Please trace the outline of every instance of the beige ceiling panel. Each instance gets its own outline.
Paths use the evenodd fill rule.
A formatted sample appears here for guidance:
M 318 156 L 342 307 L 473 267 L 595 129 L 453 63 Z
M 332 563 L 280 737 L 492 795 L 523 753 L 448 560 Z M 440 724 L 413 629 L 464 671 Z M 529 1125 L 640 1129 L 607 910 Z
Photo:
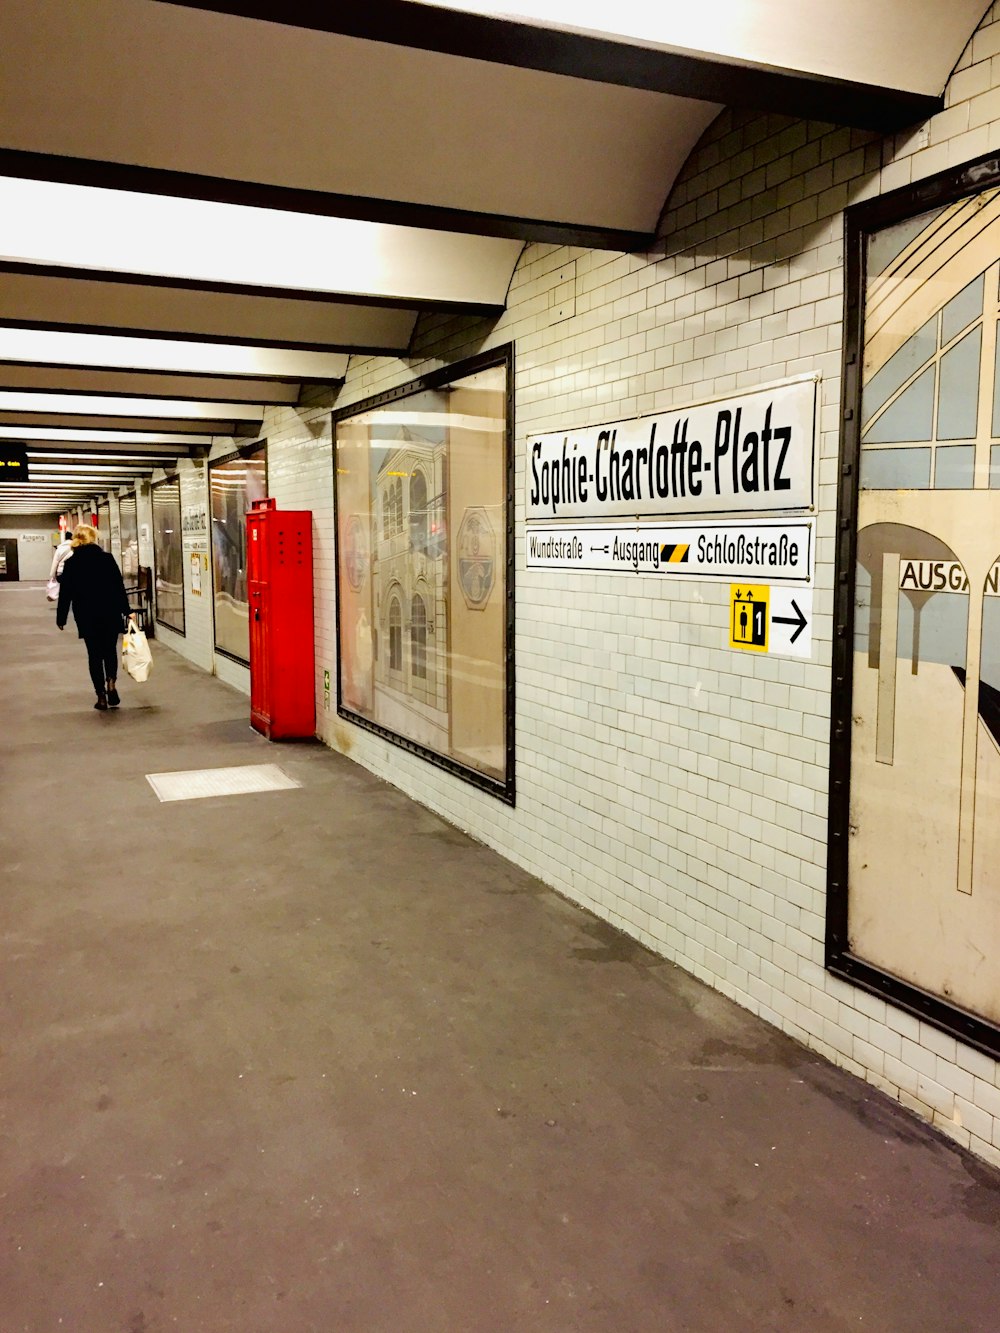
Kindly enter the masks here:
M 84 369 L 27 365 L 0 364 L 0 389 L 42 393 L 57 392 L 104 395 L 117 393 L 141 397 L 166 398 L 171 397 L 192 400 L 211 399 L 243 402 L 248 404 L 295 405 L 301 388 L 298 383 L 283 383 L 278 381 L 160 374 L 146 374 L 122 370 Z
M 146 434 L 166 430 L 176 436 L 252 436 L 259 433 L 260 422 L 236 422 L 227 419 L 193 420 L 166 420 L 156 417 L 109 417 L 99 414 L 26 413 L 0 410 L 0 429 L 13 429 L 50 430 L 57 435 L 61 430 L 102 431 L 106 425 L 110 432 L 138 432 Z
M 362 347 L 370 349 L 401 350 L 407 345 L 416 316 L 413 311 L 387 307 L 211 292 L 200 290 L 16 272 L 0 274 L 0 320 L 115 330 L 146 330 L 183 337 L 204 335 L 224 339 L 306 344 L 311 347 Z
M 507 66 L 139 0 L 91 0 L 84 6 L 60 0 L 6 0 L 0 8 L 0 43 L 5 66 L 0 113 L 6 147 L 181 171 L 222 178 L 564 223 L 652 232 L 673 177 L 718 108 L 715 104 Z

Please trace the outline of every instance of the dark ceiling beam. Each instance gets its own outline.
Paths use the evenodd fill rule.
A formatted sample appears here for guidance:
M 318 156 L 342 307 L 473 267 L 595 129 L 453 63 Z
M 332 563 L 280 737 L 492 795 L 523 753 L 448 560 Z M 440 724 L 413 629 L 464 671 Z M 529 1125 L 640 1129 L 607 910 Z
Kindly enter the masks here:
M 185 379 L 230 382 L 230 376 L 234 386 L 262 383 L 298 388 L 303 384 L 318 385 L 340 385 L 343 380 L 336 378 L 319 379 L 315 377 L 293 376 L 267 376 L 265 381 L 250 373 L 242 375 L 237 372 L 208 372 L 163 368 L 144 370 L 115 363 L 95 365 L 82 363 L 33 361 L 29 362 L 0 359 L 0 376 L 4 376 L 9 368 L 29 367 L 41 371 L 50 371 L 59 376 L 65 371 L 74 372 L 84 375 L 94 373 L 112 375 L 163 377 L 167 383 Z M 170 392 L 156 395 L 189 397 L 199 401 L 210 396 L 197 392 L 181 395 Z M 266 399 L 247 389 L 246 400 L 255 403 L 268 403 Z M 212 400 L 228 401 L 220 398 L 213 391 Z
M 242 379 L 213 375 L 186 374 L 181 372 L 146 372 L 120 369 L 53 366 L 0 362 L 0 390 L 40 394 L 58 392 L 71 393 L 84 397 L 117 395 L 140 399 L 229 402 L 253 405 L 292 406 L 298 402 L 300 389 L 298 381 L 287 383 L 271 379 Z
M 382 296 L 364 293 L 322 291 L 313 289 L 277 287 L 155 274 L 138 274 L 133 272 L 6 260 L 0 262 L 0 274 L 7 274 L 127 285 L 172 290 L 340 306 L 386 309 L 397 311 L 497 315 L 503 308 L 490 303 L 443 301 L 404 295 Z
M 645 249 L 653 241 L 653 233 L 486 213 L 438 206 L 281 186 L 148 167 L 0 148 L 0 175 L 272 209 L 323 216 L 346 218 L 414 228 L 628 252 Z M 479 307 L 471 307 L 488 313 L 492 307 Z
M 140 469 L 171 468 L 175 467 L 179 457 L 188 457 L 186 450 L 175 453 L 171 451 L 165 452 L 145 455 L 141 454 L 129 455 L 127 463 Z M 106 465 L 103 460 L 101 450 L 93 450 L 81 448 L 78 455 L 81 460 L 86 460 L 79 465 L 100 467 Z M 47 456 L 56 456 L 60 451 L 53 449 L 42 451 L 28 451 L 29 474 L 34 460 L 44 467 Z M 72 448 L 68 451 L 64 448 L 61 454 L 72 453 Z M 107 458 L 114 458 L 110 451 L 106 451 Z M 75 466 L 73 462 L 67 466 Z
M 51 479 L 57 477 L 75 478 L 94 475 L 128 477 L 147 474 L 153 465 L 148 462 L 141 462 L 137 460 L 131 464 L 117 463 L 102 463 L 95 460 L 70 462 L 45 463 L 37 458 L 29 459 L 29 474 L 34 480 Z
M 927 118 L 941 109 L 943 98 L 795 70 L 739 62 L 688 51 L 671 51 L 483 15 L 470 14 L 406 0 L 368 0 L 363 4 L 334 4 L 305 0 L 166 0 L 180 7 L 197 9 L 600 82 L 889 133 Z
M 90 478 L 80 484 L 69 478 L 64 485 L 47 488 L 47 493 L 65 494 L 69 493 L 82 494 L 86 496 L 102 495 L 111 491 L 128 490 L 151 483 L 151 476 L 147 474 L 140 477 Z M 32 488 L 33 483 L 29 483 L 27 487 Z
M 128 474 L 147 471 L 156 464 L 147 457 L 136 457 L 122 458 L 111 455 L 103 457 L 80 451 L 67 451 L 60 455 L 52 451 L 48 453 L 30 450 L 27 454 L 29 468 L 32 475 L 46 473 L 92 470 L 110 473 L 121 472 Z
M 95 487 L 68 487 L 44 488 L 40 490 L 29 485 L 25 491 L 16 493 L 0 492 L 0 499 L 14 505 L 21 505 L 43 501 L 50 502 L 58 506 L 70 503 L 86 503 L 96 495 L 100 495 L 108 488 L 99 486 Z
M 151 472 L 140 473 L 114 474 L 85 474 L 54 477 L 47 476 L 30 479 L 27 486 L 47 486 L 51 489 L 77 488 L 92 492 L 116 487 L 129 486 L 150 480 Z
M 139 274 L 18 264 L 0 264 L 0 319 L 22 327 L 40 323 L 143 332 L 154 330 L 164 336 L 184 339 L 220 339 L 231 344 L 249 341 L 257 345 L 293 342 L 301 345 L 318 343 L 325 347 L 376 347 L 388 355 L 407 347 L 419 312 L 400 305 L 347 301 L 311 300 L 299 293 L 289 301 L 276 290 L 264 289 L 237 292 L 212 289 L 212 283 L 182 279 L 148 282 Z M 482 313 L 483 306 L 475 306 L 473 313 Z
M 77 451 L 83 454 L 103 454 L 128 455 L 138 458 L 150 458 L 152 466 L 165 466 L 179 457 L 200 456 L 206 448 L 202 444 L 173 443 L 167 444 L 112 440 L 68 440 L 41 438 L 21 441 L 29 452 L 50 451 L 64 454 Z M 110 429 L 105 421 L 103 429 Z M 1 441 L 9 444 L 15 441 Z
M 58 429 L 102 430 L 149 433 L 192 434 L 200 436 L 254 437 L 260 434 L 261 421 L 208 420 L 191 418 L 185 419 L 158 417 L 125 417 L 46 412 L 0 411 L 0 426 Z

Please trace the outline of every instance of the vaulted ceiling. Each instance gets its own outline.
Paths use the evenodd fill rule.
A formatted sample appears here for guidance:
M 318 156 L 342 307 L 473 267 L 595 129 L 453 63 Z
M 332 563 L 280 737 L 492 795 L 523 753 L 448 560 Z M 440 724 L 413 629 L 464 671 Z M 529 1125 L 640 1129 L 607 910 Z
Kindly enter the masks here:
M 351 352 L 404 353 L 421 310 L 499 312 L 523 243 L 531 239 L 629 251 L 649 244 L 675 177 L 704 129 L 726 103 L 887 131 L 924 119 L 940 107 L 944 83 L 986 8 L 983 0 L 703 0 L 697 5 L 651 5 L 648 0 L 524 0 L 519 4 L 433 4 L 404 0 L 341 6 L 312 0 L 176 3 L 142 0 L 6 0 L 0 7 L 0 442 L 23 441 L 29 449 L 30 479 L 0 488 L 0 508 L 50 512 L 88 499 L 225 436 L 257 436 L 264 405 L 296 403 L 303 384 L 341 381 Z

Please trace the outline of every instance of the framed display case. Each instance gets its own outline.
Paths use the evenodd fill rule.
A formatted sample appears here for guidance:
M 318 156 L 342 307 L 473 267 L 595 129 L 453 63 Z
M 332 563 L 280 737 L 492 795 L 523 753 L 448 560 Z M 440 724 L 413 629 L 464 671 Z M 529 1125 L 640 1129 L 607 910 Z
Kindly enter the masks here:
M 1000 551 L 1000 172 L 994 157 L 858 206 L 847 213 L 847 316 L 832 717 L 827 966 L 832 970 L 991 1054 L 1000 1054 L 1000 902 L 996 890 L 1000 849 Z
M 514 799 L 513 694 L 513 601 L 512 348 L 508 346 L 444 369 L 334 414 L 338 616 L 339 620 L 338 707 L 340 714 L 512 803 Z
M 209 494 L 214 605 L 215 650 L 242 663 L 249 664 L 249 609 L 246 552 L 246 516 L 251 503 L 267 496 L 266 441 L 262 440 L 209 464 Z
M 173 478 L 154 484 L 152 488 L 152 502 L 155 569 L 155 613 L 157 622 L 181 635 L 185 635 L 184 570 L 183 539 L 179 479 Z

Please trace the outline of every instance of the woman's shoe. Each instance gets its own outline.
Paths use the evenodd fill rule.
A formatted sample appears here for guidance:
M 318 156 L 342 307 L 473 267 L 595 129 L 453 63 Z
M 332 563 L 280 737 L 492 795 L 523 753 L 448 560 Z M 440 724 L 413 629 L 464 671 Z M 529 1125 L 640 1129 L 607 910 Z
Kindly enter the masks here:
M 115 686 L 115 682 L 108 682 L 107 697 L 108 706 L 114 708 L 120 706 L 120 698 Z
M 94 709 L 101 711 L 107 711 L 109 706 L 107 697 L 104 695 L 99 695 L 94 705 Z

